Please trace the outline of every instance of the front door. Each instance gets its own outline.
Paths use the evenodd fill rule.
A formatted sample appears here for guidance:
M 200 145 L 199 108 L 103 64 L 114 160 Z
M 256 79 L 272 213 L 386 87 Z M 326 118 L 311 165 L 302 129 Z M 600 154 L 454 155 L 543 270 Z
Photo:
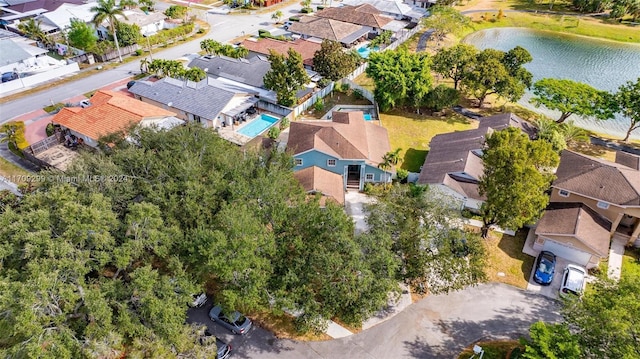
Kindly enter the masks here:
M 360 170 L 361 165 L 349 165 L 347 171 L 347 188 L 358 188 L 359 190 L 360 182 L 360 174 L 361 168 Z

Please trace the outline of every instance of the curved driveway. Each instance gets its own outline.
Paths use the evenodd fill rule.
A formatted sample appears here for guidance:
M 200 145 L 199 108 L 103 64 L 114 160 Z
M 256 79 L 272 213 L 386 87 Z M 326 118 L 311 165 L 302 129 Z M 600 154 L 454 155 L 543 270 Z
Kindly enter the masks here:
M 350 337 L 320 342 L 298 342 L 290 340 L 278 340 L 270 333 L 257 327 L 245 336 L 232 336 L 207 319 L 206 314 L 208 307 L 197 309 L 189 313 L 189 320 L 207 323 L 214 334 L 231 343 L 234 350 L 234 358 L 258 358 L 262 359 L 277 358 L 347 358 L 351 359 L 396 358 L 452 358 L 466 346 L 482 338 L 491 337 L 517 337 L 528 332 L 529 325 L 537 321 L 555 322 L 561 319 L 558 313 L 557 302 L 550 299 L 502 284 L 489 283 L 444 295 L 430 296 L 410 306 L 394 317 L 374 327 Z

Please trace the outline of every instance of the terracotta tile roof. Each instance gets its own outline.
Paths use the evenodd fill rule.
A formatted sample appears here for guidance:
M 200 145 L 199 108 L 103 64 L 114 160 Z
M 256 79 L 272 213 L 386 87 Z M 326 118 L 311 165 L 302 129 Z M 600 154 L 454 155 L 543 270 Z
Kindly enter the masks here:
M 609 222 L 587 206 L 579 203 L 552 203 L 546 210 L 543 216 L 538 223 L 535 233 L 538 235 L 550 235 L 569 236 L 574 237 L 592 249 L 594 253 L 602 257 L 608 256 L 609 248 L 611 223 Z
M 312 16 L 302 16 L 299 22 L 295 22 L 289 27 L 289 31 L 303 35 L 345 43 L 351 43 L 361 36 L 365 36 L 370 30 L 359 25 L 331 19 Z
M 257 41 L 253 41 L 248 39 L 243 41 L 241 45 L 250 51 L 261 54 L 269 55 L 269 50 L 272 50 L 280 54 L 286 54 L 290 48 L 301 54 L 304 64 L 311 66 L 313 66 L 313 58 L 316 51 L 320 50 L 322 44 L 302 39 L 297 39 L 294 41 L 283 41 L 267 38 L 262 38 Z
M 338 174 L 328 171 L 316 166 L 312 166 L 295 172 L 294 176 L 308 193 L 320 193 L 324 196 L 330 197 L 339 204 L 344 204 L 344 185 L 342 176 Z
M 91 106 L 84 108 L 64 108 L 57 114 L 53 117 L 52 121 L 78 133 L 86 136 L 97 141 L 102 136 L 125 129 L 131 124 L 135 124 L 144 119 L 151 118 L 161 118 L 175 116 L 175 113 L 138 100 L 117 92 L 102 90 L 95 93 L 90 100 Z
M 557 179 L 552 183 L 554 187 L 618 205 L 631 205 L 636 206 L 640 205 L 640 171 L 618 163 L 614 163 L 565 150 L 561 155 L 560 164 L 556 172 Z
M 370 4 L 363 4 L 361 5 L 353 6 L 329 7 L 317 12 L 314 16 L 336 20 L 379 29 L 381 28 L 393 20 L 392 18 L 382 15 L 380 11 Z
M 292 122 L 287 148 L 295 155 L 313 149 L 320 151 L 340 159 L 363 159 L 369 164 L 376 166 L 382 162 L 382 157 L 391 150 L 386 129 L 382 127 L 365 121 L 361 111 L 339 112 L 335 111 L 332 115 L 333 121 L 306 121 Z

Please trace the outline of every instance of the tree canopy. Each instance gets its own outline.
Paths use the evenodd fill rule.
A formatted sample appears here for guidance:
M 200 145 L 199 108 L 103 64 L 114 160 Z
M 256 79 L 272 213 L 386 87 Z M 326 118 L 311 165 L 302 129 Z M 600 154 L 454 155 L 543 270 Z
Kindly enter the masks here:
M 522 97 L 526 88 L 531 86 L 532 78 L 532 74 L 523 67 L 523 65 L 533 60 L 527 50 L 518 46 L 506 52 L 493 49 L 486 49 L 478 53 L 476 57 L 471 70 L 464 75 L 463 82 L 465 89 L 473 95 L 478 101 L 478 107 L 482 107 L 485 100 L 489 95 L 494 94 L 506 98 L 511 101 L 516 101 Z
M 404 46 L 394 51 L 372 52 L 369 58 L 369 65 L 366 70 L 367 75 L 375 82 L 375 90 L 374 95 L 382 112 L 398 106 L 406 105 L 419 108 L 432 85 L 432 79 L 430 71 L 431 60 L 426 53 L 410 53 Z
M 384 277 L 386 268 L 380 262 L 378 243 L 369 237 L 355 237 L 352 220 L 339 207 L 329 204 L 322 210 L 317 199 L 309 199 L 293 176 L 291 157 L 281 153 L 242 151 L 201 126 L 193 125 L 160 132 L 152 128 L 132 128 L 125 134 L 114 134 L 101 140 L 110 144 L 108 152 L 82 153 L 65 173 L 74 183 L 47 182 L 20 198 L 9 196 L 0 197 L 0 307 L 7 309 L 0 318 L 0 355 L 22 357 L 71 358 L 119 356 L 123 355 L 157 357 L 210 357 L 216 348 L 197 345 L 198 329 L 185 324 L 187 303 L 206 287 L 214 302 L 229 310 L 251 311 L 289 308 L 305 313 L 296 321 L 300 330 L 322 329 L 328 319 L 336 316 L 354 325 L 386 304 L 389 292 L 397 288 L 395 278 Z
M 532 223 L 537 220 L 548 203 L 549 199 L 545 193 L 548 189 L 554 177 L 550 170 L 558 165 L 559 157 L 547 141 L 532 141 L 518 128 L 511 127 L 495 132 L 486 139 L 486 147 L 483 151 L 484 174 L 480 177 L 479 192 L 487 198 L 480 209 L 484 225 L 481 234 L 486 237 L 491 226 L 496 224 L 504 228 L 517 229 L 528 223 Z
M 638 339 L 640 332 L 640 323 L 637 315 L 640 311 L 640 282 L 636 276 L 623 275 L 619 282 L 615 283 L 605 280 L 598 280 L 589 284 L 590 288 L 584 294 L 580 300 L 576 299 L 565 301 L 561 311 L 567 323 L 574 333 L 584 353 L 582 357 L 593 358 L 635 358 L 640 357 L 640 346 Z
M 444 77 L 454 81 L 454 89 L 458 89 L 458 85 L 471 70 L 479 51 L 472 45 L 463 43 L 459 43 L 451 47 L 440 50 L 433 58 L 433 70 Z
M 463 288 L 485 279 L 483 268 L 483 248 L 477 235 L 464 231 L 458 205 L 453 199 L 427 187 L 415 186 L 399 186 L 394 186 L 374 204 L 367 206 L 368 215 L 367 222 L 370 230 L 362 235 L 369 243 L 375 243 L 375 250 L 367 255 L 375 255 L 377 267 L 384 270 L 383 278 L 394 277 L 398 280 L 406 281 L 415 287 L 431 293 L 443 293 Z
M 566 79 L 545 78 L 536 82 L 533 87 L 533 91 L 535 95 L 530 101 L 537 106 L 544 106 L 552 110 L 557 110 L 561 112 L 560 116 L 557 120 L 558 124 L 564 122 L 567 118 L 573 114 L 584 116 L 592 116 L 598 119 L 603 120 L 613 118 L 616 111 L 615 103 L 611 100 L 611 96 L 605 91 L 601 91 L 594 88 L 587 84 Z
M 294 50 L 290 48 L 286 56 L 277 53 L 271 50 L 268 58 L 271 64 L 271 69 L 264 75 L 264 83 L 265 87 L 275 91 L 277 95 L 277 100 L 279 104 L 288 107 L 297 104 L 297 92 L 302 89 L 310 80 L 303 66 L 302 56 Z
M 584 357 L 576 335 L 572 335 L 567 324 L 547 324 L 543 322 L 537 322 L 530 326 L 529 334 L 532 340 L 520 340 L 525 346 L 525 351 L 522 355 L 522 358 L 529 359 L 580 359 Z
M 442 41 L 446 35 L 457 32 L 465 27 L 470 26 L 470 18 L 462 14 L 457 10 L 450 6 L 437 5 L 430 8 L 430 16 L 423 18 L 422 23 L 425 28 L 434 30 L 433 35 L 440 41 Z
M 71 22 L 70 28 L 67 33 L 67 37 L 70 45 L 76 48 L 81 49 L 86 51 L 91 49 L 97 43 L 97 37 L 94 28 L 90 25 L 83 21 L 72 19 Z
M 627 118 L 630 120 L 630 124 L 627 130 L 625 137 L 623 141 L 627 142 L 632 132 L 639 128 L 640 128 L 640 77 L 635 82 L 629 81 L 625 84 L 619 87 L 618 91 L 615 95 L 615 102 L 619 108 L 620 112 Z
M 315 52 L 313 60 L 314 70 L 320 74 L 325 78 L 334 81 L 341 79 L 353 71 L 358 64 L 359 58 L 357 54 L 345 52 L 341 44 L 337 42 L 324 39 L 321 45 L 321 49 Z

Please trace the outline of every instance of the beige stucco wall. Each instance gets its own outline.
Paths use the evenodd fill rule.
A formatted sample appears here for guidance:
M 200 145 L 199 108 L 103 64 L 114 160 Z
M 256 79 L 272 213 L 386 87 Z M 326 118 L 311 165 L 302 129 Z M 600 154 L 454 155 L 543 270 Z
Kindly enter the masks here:
M 558 195 L 559 189 L 553 188 L 550 200 L 552 202 L 576 202 L 585 204 L 595 211 L 611 221 L 612 223 L 616 221 L 620 212 L 640 219 L 640 206 L 620 206 L 612 204 L 609 204 L 609 208 L 605 210 L 597 207 L 598 201 L 590 198 L 584 197 L 574 193 L 570 193 L 568 197 Z

